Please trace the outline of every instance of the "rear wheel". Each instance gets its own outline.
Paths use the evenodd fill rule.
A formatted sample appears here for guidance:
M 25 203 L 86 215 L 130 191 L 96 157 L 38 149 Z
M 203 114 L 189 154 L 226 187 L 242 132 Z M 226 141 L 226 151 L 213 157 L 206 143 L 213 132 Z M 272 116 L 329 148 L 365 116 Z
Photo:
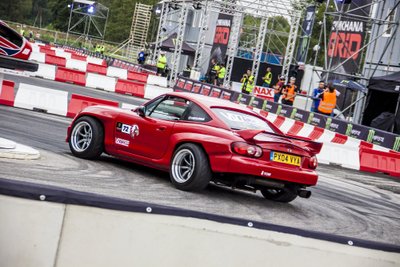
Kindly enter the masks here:
M 298 189 L 296 186 L 288 185 L 280 189 L 270 188 L 260 189 L 261 193 L 266 199 L 271 200 L 278 202 L 288 203 L 289 202 L 293 201 L 298 196 L 297 189 Z
M 84 116 L 78 119 L 74 124 L 72 129 L 70 138 L 69 142 L 69 146 L 71 151 L 75 156 L 86 159 L 93 159 L 97 158 L 102 154 L 103 150 L 103 145 L 104 133 L 103 128 L 99 121 L 91 117 Z
M 212 173 L 209 164 L 208 159 L 206 154 L 200 146 L 193 144 L 188 143 L 182 145 L 177 148 L 173 156 L 171 161 L 170 172 L 170 178 L 175 187 L 181 190 L 188 191 L 199 191 L 205 188 L 208 184 L 212 177 Z

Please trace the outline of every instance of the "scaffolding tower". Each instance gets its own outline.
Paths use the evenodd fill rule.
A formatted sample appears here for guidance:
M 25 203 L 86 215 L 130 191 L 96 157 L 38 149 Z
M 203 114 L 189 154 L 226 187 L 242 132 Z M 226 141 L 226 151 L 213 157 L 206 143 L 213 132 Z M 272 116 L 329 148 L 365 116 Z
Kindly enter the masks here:
M 138 55 L 139 51 L 145 49 L 147 37 L 151 19 L 152 11 L 153 6 L 139 3 L 136 3 L 135 6 L 129 38 L 119 45 L 117 49 L 111 53 L 114 55 L 121 50 L 123 56 L 127 58 L 134 59 Z
M 194 4 L 200 5 L 203 10 L 200 22 L 201 25 L 196 45 L 196 50 L 194 64 L 194 68 L 199 68 L 202 63 L 204 49 L 206 42 L 205 37 L 208 32 L 209 14 L 211 12 L 227 14 L 233 16 L 228 48 L 227 47 L 226 74 L 223 85 L 228 86 L 230 82 L 231 75 L 234 58 L 236 55 L 240 39 L 240 33 L 244 16 L 248 15 L 261 18 L 262 22 L 260 26 L 257 42 L 254 52 L 256 56 L 253 60 L 253 73 L 257 75 L 258 73 L 265 36 L 268 30 L 268 18 L 272 16 L 282 16 L 291 19 L 290 30 L 292 37 L 286 45 L 289 47 L 289 54 L 285 55 L 284 67 L 285 71 L 290 69 L 290 64 L 294 63 L 294 54 L 300 18 L 301 16 L 301 10 L 296 10 L 293 6 L 292 0 L 210 0 L 203 1 L 194 0 L 164 0 L 160 1 L 161 9 L 160 19 L 155 46 L 152 58 L 154 62 L 159 54 L 160 46 L 165 34 L 165 25 L 170 14 L 178 9 L 189 9 L 193 8 Z M 177 40 L 180 41 L 175 43 L 175 49 L 179 49 L 181 39 L 183 42 L 185 31 L 181 29 L 186 22 L 185 12 L 181 11 L 177 23 Z M 171 81 L 174 82 L 179 71 L 180 64 L 179 62 L 181 50 L 174 51 L 173 62 L 171 70 Z
M 322 26 L 322 30 L 319 39 L 318 46 L 320 47 L 323 42 L 324 46 L 324 64 L 323 71 L 324 77 L 319 77 L 329 81 L 335 74 L 346 78 L 355 80 L 366 86 L 368 81 L 374 74 L 379 64 L 372 69 L 366 70 L 365 60 L 361 60 L 356 73 L 348 73 L 338 70 L 355 55 L 361 55 L 361 59 L 365 59 L 367 49 L 371 50 L 372 56 L 377 53 L 381 58 L 387 53 L 392 54 L 393 50 L 399 47 L 390 46 L 396 37 L 396 34 L 386 38 L 386 45 L 384 49 L 379 50 L 375 49 L 378 41 L 387 31 L 381 30 L 383 26 L 388 30 L 398 31 L 399 25 L 399 15 L 397 21 L 390 21 L 386 19 L 372 17 L 372 12 L 383 12 L 383 9 L 377 10 L 378 4 L 383 4 L 388 3 L 384 0 L 372 0 L 365 4 L 352 8 L 348 3 L 340 4 L 334 0 L 327 0 Z M 335 66 L 332 62 L 332 57 L 328 57 L 328 45 L 330 37 L 329 34 L 331 31 L 335 33 L 335 39 L 331 40 L 333 44 L 333 52 L 337 47 L 338 43 L 343 43 L 345 42 L 339 34 L 339 27 L 335 27 L 329 28 L 327 22 L 329 17 L 336 18 L 337 24 L 346 19 L 350 19 L 363 22 L 366 26 L 365 32 L 364 43 L 355 51 L 351 51 L 348 45 L 343 46 L 344 50 L 349 54 L 348 58 Z M 353 122 L 358 123 L 361 121 L 361 117 L 366 94 L 359 92 L 350 105 L 340 112 L 351 111 L 349 117 L 352 117 Z M 361 15 L 353 13 L 364 8 L 369 8 L 369 13 Z M 374 36 L 370 36 L 372 28 L 376 28 L 380 33 Z M 393 1 L 395 7 L 400 6 L 400 0 Z M 314 64 L 316 64 L 319 53 L 315 53 Z M 329 7 L 333 7 L 333 11 L 328 10 Z M 317 71 L 314 65 L 313 72 Z M 315 72 L 319 75 L 321 73 Z M 354 114 L 352 110 L 354 108 Z

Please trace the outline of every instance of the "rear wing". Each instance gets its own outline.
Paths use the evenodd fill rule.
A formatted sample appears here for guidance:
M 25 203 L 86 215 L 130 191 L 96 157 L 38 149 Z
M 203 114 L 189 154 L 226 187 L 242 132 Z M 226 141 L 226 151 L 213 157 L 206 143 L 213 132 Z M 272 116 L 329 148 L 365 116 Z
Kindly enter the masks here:
M 307 150 L 314 154 L 318 154 L 321 151 L 322 147 L 322 143 L 317 142 L 313 141 L 309 138 L 284 134 L 273 133 L 262 130 L 240 130 L 235 132 L 246 141 L 251 143 L 255 143 L 254 137 L 262 133 L 269 135 L 271 135 L 279 138 L 280 137 L 288 140 L 294 144 Z M 269 142 L 267 141 L 256 141 L 259 142 Z M 282 142 L 286 142 L 283 139 Z

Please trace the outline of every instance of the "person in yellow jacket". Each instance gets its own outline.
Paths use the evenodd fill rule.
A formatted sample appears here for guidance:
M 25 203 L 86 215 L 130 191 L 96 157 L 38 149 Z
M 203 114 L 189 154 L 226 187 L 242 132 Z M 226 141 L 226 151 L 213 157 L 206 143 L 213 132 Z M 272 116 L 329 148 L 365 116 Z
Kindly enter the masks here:
M 218 84 L 218 80 L 219 76 L 218 78 L 219 75 L 218 74 L 220 70 L 221 67 L 219 62 L 217 62 L 213 67 L 213 71 L 215 74 L 215 78 L 213 80 L 213 84 L 216 85 Z
M 294 101 L 297 94 L 298 90 L 297 86 L 295 84 L 296 78 L 292 77 L 290 79 L 290 83 L 284 87 L 283 91 L 282 104 L 293 106 Z
M 272 80 L 272 74 L 271 69 L 272 68 L 268 67 L 265 75 L 262 79 L 263 79 L 263 85 L 261 86 L 266 87 L 270 87 Z
M 156 65 L 157 67 L 157 75 L 159 76 L 163 76 L 165 74 L 165 70 L 167 65 L 167 60 L 166 53 L 163 51 L 161 51 Z
M 105 48 L 104 44 L 100 46 L 100 53 L 103 54 L 104 54 L 105 50 Z
M 223 63 L 219 64 L 219 69 L 217 73 L 217 77 L 218 77 L 217 81 L 217 85 L 220 86 L 222 85 L 226 74 L 226 70 L 225 65 L 226 64 Z
M 251 71 L 249 68 L 246 73 L 243 76 L 240 81 L 242 84 L 242 88 L 241 86 L 242 93 L 247 94 L 251 94 L 253 90 L 254 86 L 254 82 L 255 78 L 254 77 L 251 73 Z
M 337 100 L 337 96 L 335 88 L 331 85 L 328 85 L 328 88 L 323 91 L 320 95 L 321 100 L 318 107 L 318 113 L 329 116 L 331 116 L 336 105 Z

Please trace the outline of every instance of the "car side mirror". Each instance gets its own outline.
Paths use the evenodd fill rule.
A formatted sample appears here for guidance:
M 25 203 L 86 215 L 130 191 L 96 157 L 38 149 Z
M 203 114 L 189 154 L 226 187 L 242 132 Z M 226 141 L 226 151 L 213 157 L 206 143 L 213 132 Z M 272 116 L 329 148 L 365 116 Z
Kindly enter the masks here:
M 139 116 L 144 117 L 145 117 L 145 108 L 144 106 L 140 106 L 136 109 L 136 113 L 137 112 Z

